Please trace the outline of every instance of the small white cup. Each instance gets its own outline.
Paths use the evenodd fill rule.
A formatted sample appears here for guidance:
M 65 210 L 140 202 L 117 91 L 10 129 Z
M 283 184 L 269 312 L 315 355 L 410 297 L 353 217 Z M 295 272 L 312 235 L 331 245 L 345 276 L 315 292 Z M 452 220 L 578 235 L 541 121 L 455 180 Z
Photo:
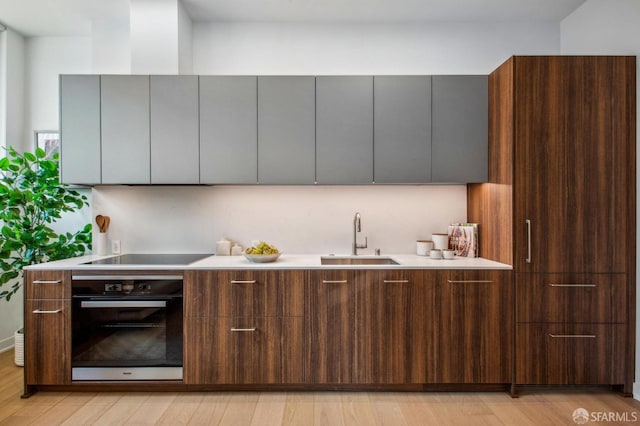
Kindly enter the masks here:
M 442 250 L 438 249 L 432 249 L 430 252 L 430 258 L 433 259 L 442 259 Z
M 436 234 L 432 234 L 432 239 L 434 246 L 435 249 L 441 249 L 439 250 L 447 249 L 449 240 L 448 234 L 444 233 L 434 233 Z
M 424 256 L 429 256 L 430 252 L 433 247 L 433 242 L 429 240 L 419 240 L 416 242 L 417 250 L 417 255 Z
M 442 250 L 442 254 L 443 258 L 447 260 L 451 260 L 454 259 L 455 255 L 455 251 L 450 249 L 444 249 L 446 250 Z

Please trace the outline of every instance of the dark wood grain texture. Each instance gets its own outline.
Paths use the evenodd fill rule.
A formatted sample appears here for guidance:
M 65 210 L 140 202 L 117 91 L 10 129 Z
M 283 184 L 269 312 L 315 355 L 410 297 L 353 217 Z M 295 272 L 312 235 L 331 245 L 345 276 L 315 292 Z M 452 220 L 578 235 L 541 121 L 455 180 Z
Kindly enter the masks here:
M 628 230 L 634 217 L 628 209 L 628 197 L 634 197 L 635 179 L 630 180 L 635 160 L 635 137 L 630 137 L 628 130 L 635 120 L 635 61 L 632 57 L 517 57 L 514 76 L 516 96 L 515 119 L 515 264 L 518 272 L 626 272 L 628 256 L 632 254 L 635 242 Z M 524 220 L 531 220 L 531 252 L 529 257 Z
M 38 384 L 47 385 L 56 385 L 69 384 L 71 380 L 71 301 L 62 299 L 27 299 L 25 303 L 25 379 L 26 385 Z M 34 311 L 44 311 L 47 313 L 34 313 Z
M 586 324 L 574 323 L 561 324 L 549 323 L 545 324 L 518 324 L 517 328 L 516 383 L 521 384 L 579 384 L 583 385 L 624 384 L 627 372 L 625 352 L 627 345 L 626 339 L 627 329 L 625 325 L 615 324 Z
M 25 295 L 26 299 L 71 299 L 71 275 L 70 271 L 52 270 L 45 271 L 25 271 L 24 279 L 25 281 Z
M 306 341 L 306 382 L 313 384 L 323 383 L 328 384 L 348 384 L 353 382 L 355 333 L 354 320 L 355 298 L 354 292 L 355 282 L 354 272 L 343 270 L 331 270 L 329 271 L 309 271 L 307 283 L 307 302 L 305 307 L 306 317 L 305 331 Z
M 427 276 L 432 277 L 436 275 L 423 271 L 381 271 L 359 271 L 355 285 L 355 345 L 354 382 L 362 384 L 395 384 L 424 383 L 426 379 L 426 364 L 429 348 L 429 336 L 434 334 L 435 321 L 430 320 L 434 311 L 435 279 L 428 280 Z
M 474 271 L 453 270 L 449 271 L 438 271 L 438 289 L 440 304 L 438 311 L 440 335 L 438 341 L 439 349 L 434 377 L 429 380 L 438 383 L 511 383 L 513 370 L 513 285 L 510 271 Z
M 518 322 L 595 323 L 627 323 L 629 316 L 627 289 L 627 278 L 625 274 L 536 274 L 524 273 L 516 274 Z
M 184 301 L 185 307 L 184 340 L 184 383 L 190 385 L 298 384 L 304 381 L 304 321 L 303 317 L 305 274 L 299 271 L 187 271 L 185 275 Z
M 479 224 L 479 250 L 480 256 L 511 265 L 513 261 L 513 185 L 514 127 L 513 123 L 514 105 L 513 74 L 514 70 L 514 58 L 507 61 L 489 76 L 489 183 L 467 185 L 467 221 Z

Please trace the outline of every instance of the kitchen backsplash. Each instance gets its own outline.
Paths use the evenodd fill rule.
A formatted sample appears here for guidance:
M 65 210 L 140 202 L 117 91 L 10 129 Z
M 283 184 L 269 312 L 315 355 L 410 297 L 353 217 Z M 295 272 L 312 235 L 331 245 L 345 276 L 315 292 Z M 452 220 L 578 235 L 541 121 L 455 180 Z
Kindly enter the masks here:
M 380 248 L 383 253 L 415 253 L 415 240 L 429 238 L 433 232 L 446 232 L 450 223 L 466 221 L 466 185 L 397 186 L 212 186 L 99 186 L 92 189 L 93 218 L 98 214 L 111 216 L 108 238 L 121 240 L 122 252 L 214 252 L 216 241 L 224 236 L 245 246 L 258 238 L 274 244 L 284 253 L 334 254 L 349 254 L 352 240 L 354 214 L 360 211 L 362 218 L 362 232 L 357 236 L 363 240 L 367 235 L 369 249 L 359 251 L 363 254 L 373 254 L 375 248 Z

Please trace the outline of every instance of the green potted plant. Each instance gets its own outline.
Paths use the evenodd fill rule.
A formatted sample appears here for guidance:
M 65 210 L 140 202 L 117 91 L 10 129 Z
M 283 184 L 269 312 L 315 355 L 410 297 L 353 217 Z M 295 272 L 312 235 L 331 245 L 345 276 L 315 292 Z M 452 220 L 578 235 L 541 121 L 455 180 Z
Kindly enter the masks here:
M 0 159 L 0 237 L 0 299 L 10 300 L 22 286 L 22 269 L 29 265 L 83 255 L 91 248 L 91 224 L 87 224 L 80 231 L 57 234 L 50 226 L 66 212 L 72 212 L 89 205 L 85 196 L 59 182 L 59 165 L 58 154 L 54 154 L 52 158 L 47 158 L 45 151 L 39 148 L 33 153 L 19 153 L 12 147 L 8 147 L 6 157 Z

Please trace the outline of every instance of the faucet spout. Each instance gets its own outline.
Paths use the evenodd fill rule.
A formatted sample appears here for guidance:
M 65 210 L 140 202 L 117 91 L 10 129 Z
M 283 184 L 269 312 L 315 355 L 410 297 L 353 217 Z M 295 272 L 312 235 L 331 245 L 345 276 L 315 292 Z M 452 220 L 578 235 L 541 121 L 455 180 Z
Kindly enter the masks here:
M 361 231 L 361 216 L 359 212 L 356 212 L 353 221 L 353 236 L 352 251 L 352 255 L 357 256 L 358 254 L 358 249 L 363 248 L 367 248 L 368 241 L 366 236 L 364 244 L 358 244 L 357 239 L 357 233 Z

